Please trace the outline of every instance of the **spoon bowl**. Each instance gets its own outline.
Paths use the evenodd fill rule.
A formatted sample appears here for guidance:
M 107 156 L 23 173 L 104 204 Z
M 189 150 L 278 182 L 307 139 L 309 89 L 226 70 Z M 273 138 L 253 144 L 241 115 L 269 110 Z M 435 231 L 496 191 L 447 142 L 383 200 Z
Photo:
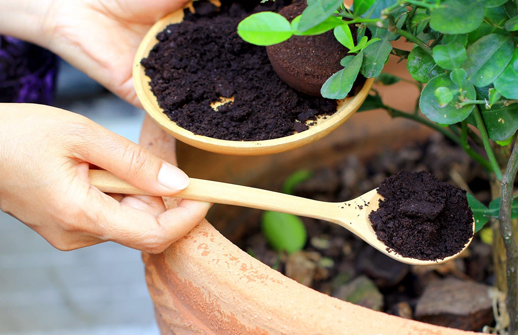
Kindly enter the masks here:
M 325 202 L 249 187 L 199 179 L 191 178 L 189 186 L 185 189 L 173 195 L 174 197 L 223 204 L 247 207 L 259 209 L 286 213 L 328 221 L 344 227 L 384 254 L 401 262 L 413 265 L 431 265 L 445 262 L 456 257 L 468 247 L 473 237 L 468 241 L 462 250 L 455 254 L 442 259 L 432 260 L 421 260 L 403 256 L 390 249 L 387 245 L 378 239 L 369 219 L 369 214 L 378 209 L 379 200 L 383 198 L 377 193 L 377 189 L 372 190 L 355 199 L 345 202 Z M 109 172 L 101 170 L 90 170 L 89 176 L 91 184 L 103 192 L 109 193 L 149 195 L 115 176 Z M 475 227 L 473 222 L 473 232 Z
M 373 83 L 374 78 L 367 79 L 359 92 L 355 95 L 339 101 L 336 113 L 319 119 L 305 131 L 284 137 L 275 139 L 258 141 L 237 141 L 223 140 L 195 134 L 188 130 L 179 126 L 165 115 L 151 89 L 148 78 L 145 74 L 145 69 L 140 63 L 142 59 L 148 56 L 150 51 L 157 42 L 156 35 L 163 30 L 170 24 L 179 23 L 183 20 L 183 10 L 179 10 L 168 15 L 156 22 L 143 39 L 135 56 L 133 70 L 133 78 L 137 95 L 147 113 L 167 132 L 179 140 L 195 147 L 205 150 L 223 154 L 242 155 L 258 155 L 278 153 L 297 148 L 315 141 L 327 135 L 349 119 L 359 108 L 365 100 Z

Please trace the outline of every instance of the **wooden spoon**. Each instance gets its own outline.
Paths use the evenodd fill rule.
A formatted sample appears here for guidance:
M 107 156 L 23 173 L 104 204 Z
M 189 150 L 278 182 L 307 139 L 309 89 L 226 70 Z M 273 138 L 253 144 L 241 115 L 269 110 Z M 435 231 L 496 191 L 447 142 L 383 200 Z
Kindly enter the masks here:
M 156 22 L 143 39 L 134 58 L 133 69 L 133 79 L 137 95 L 145 110 L 166 132 L 183 142 L 201 149 L 222 154 L 241 155 L 258 155 L 278 153 L 294 149 L 313 142 L 327 135 L 348 120 L 360 107 L 365 100 L 374 81 L 374 77 L 367 79 L 362 88 L 357 94 L 339 101 L 336 114 L 317 119 L 316 124 L 310 126 L 308 130 L 281 138 L 258 141 L 237 141 L 223 140 L 195 134 L 171 121 L 159 106 L 156 98 L 151 90 L 149 77 L 146 76 L 144 67 L 140 64 L 142 59 L 148 57 L 150 51 L 157 42 L 156 35 L 165 29 L 169 24 L 180 23 L 183 19 L 183 10 L 179 10 L 168 15 Z
M 402 256 L 392 251 L 388 251 L 388 246 L 378 239 L 368 217 L 371 212 L 377 210 L 379 201 L 382 197 L 378 194 L 376 189 L 370 191 L 355 199 L 345 202 L 335 203 L 318 201 L 270 191 L 255 188 L 212 181 L 190 178 L 190 183 L 187 188 L 173 195 L 173 197 L 254 208 L 259 209 L 286 213 L 328 221 L 339 225 L 347 229 L 384 254 L 401 262 L 414 265 L 428 265 L 442 263 L 454 258 L 467 248 L 470 243 L 471 239 L 459 253 L 439 260 L 421 260 Z M 143 195 L 151 195 L 131 185 L 109 172 L 102 170 L 90 170 L 89 176 L 91 184 L 103 192 L 108 193 Z

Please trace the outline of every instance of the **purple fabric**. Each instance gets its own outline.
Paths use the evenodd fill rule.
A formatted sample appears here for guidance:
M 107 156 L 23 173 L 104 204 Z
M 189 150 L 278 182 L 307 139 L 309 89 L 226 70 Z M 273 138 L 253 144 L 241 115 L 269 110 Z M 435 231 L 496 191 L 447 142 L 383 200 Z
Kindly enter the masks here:
M 52 104 L 53 100 L 56 81 L 58 60 L 57 56 L 46 50 L 35 45 L 10 37 L 4 36 L 0 36 L 0 102 L 22 102 L 31 103 Z

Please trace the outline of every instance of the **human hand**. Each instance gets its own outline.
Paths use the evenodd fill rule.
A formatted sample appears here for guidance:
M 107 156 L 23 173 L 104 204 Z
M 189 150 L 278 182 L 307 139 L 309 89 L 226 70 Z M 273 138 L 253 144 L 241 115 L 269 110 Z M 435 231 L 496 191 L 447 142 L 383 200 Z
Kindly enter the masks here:
M 88 177 L 90 164 L 106 169 L 144 191 L 158 195 L 170 195 L 188 186 L 188 177 L 177 168 L 164 162 L 128 140 L 115 134 L 79 115 L 51 107 L 27 104 L 0 104 L 0 209 L 19 219 L 37 232 L 59 250 L 71 250 L 107 241 L 113 241 L 145 252 L 159 253 L 190 230 L 203 219 L 210 205 L 202 202 L 181 200 L 177 208 L 166 211 L 160 197 L 119 196 L 115 198 L 101 192 L 90 184 Z
M 156 21 L 168 14 L 183 7 L 189 0 L 77 0 L 73 1 L 63 0 L 0 0 L 0 32 L 35 43 L 52 51 L 130 103 L 140 107 L 133 85 L 132 77 L 133 59 L 139 45 L 145 34 Z

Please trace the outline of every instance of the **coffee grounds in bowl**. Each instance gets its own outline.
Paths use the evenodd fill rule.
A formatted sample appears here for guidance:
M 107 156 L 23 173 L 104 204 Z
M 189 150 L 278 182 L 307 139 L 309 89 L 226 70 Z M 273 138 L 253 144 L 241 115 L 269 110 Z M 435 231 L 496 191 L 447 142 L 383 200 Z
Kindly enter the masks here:
M 253 141 L 279 138 L 309 129 L 306 123 L 320 115 L 330 115 L 336 112 L 337 105 L 336 101 L 306 95 L 293 90 L 278 77 L 269 62 L 265 48 L 250 44 L 242 40 L 237 34 L 237 26 L 240 21 L 251 13 L 239 3 L 230 3 L 226 1 L 220 10 L 208 2 L 195 2 L 196 15 L 186 10 L 184 21 L 179 24 L 173 24 L 157 35 L 158 42 L 147 57 L 142 60 L 146 75 L 151 78 L 150 84 L 160 106 L 172 121 L 178 125 L 197 134 L 219 139 Z M 252 11 L 267 10 L 277 10 L 283 5 L 280 0 L 268 5 L 259 5 Z M 222 98 L 234 98 L 233 102 L 227 102 L 215 110 L 210 106 L 215 102 L 222 101 Z
M 385 198 L 379 202 L 379 209 L 371 213 L 369 217 L 379 240 L 383 241 L 389 249 L 403 256 L 423 260 L 435 260 L 442 259 L 460 252 L 473 236 L 473 214 L 468 205 L 465 191 L 448 183 L 439 181 L 432 174 L 423 171 L 415 173 L 403 171 L 398 174 L 390 177 L 383 181 L 378 189 L 378 193 Z

